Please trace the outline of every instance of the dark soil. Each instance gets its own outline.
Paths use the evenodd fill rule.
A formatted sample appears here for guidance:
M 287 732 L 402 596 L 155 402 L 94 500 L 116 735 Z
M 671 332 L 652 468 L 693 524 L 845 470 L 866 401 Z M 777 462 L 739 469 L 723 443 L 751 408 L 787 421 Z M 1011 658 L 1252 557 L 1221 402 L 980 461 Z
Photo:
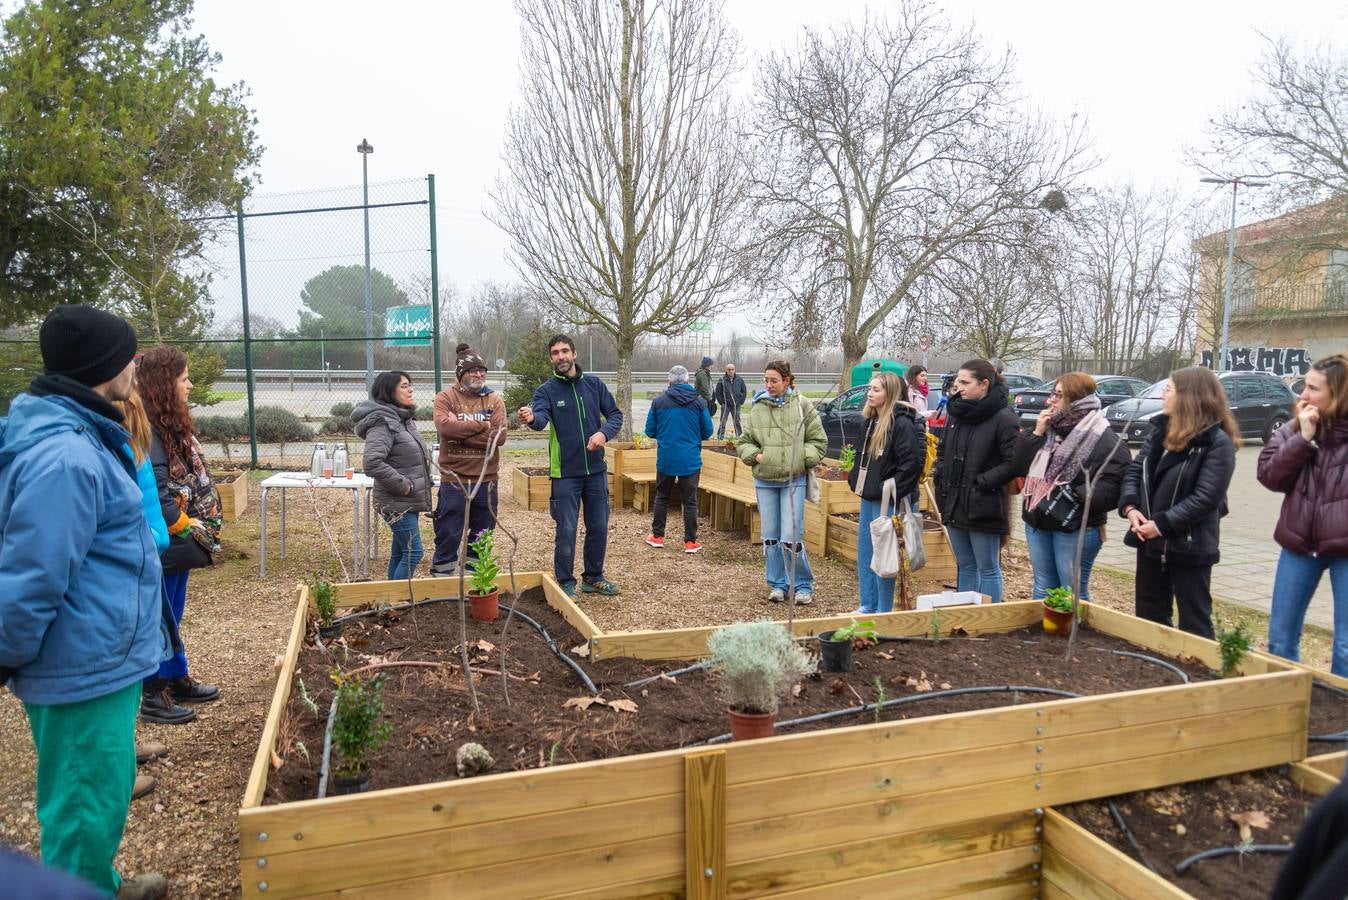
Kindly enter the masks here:
M 551 474 L 551 470 L 547 467 L 523 467 L 519 470 L 528 476 L 548 476 Z
M 733 446 L 718 445 L 714 446 L 704 446 L 702 450 L 730 456 L 738 457 L 738 450 Z
M 623 684 L 687 665 L 673 660 L 648 663 L 626 659 L 592 662 L 576 654 L 585 642 L 532 588 L 521 597 L 518 608 L 543 624 L 560 646 L 585 667 L 606 701 L 631 700 L 636 712 L 596 703 L 584 709 L 566 702 L 589 697 L 578 676 L 550 652 L 536 631 L 518 619 L 509 626 L 507 670 L 519 679 L 509 681 L 510 707 L 503 702 L 500 675 L 474 676 L 482 712 L 474 712 L 458 662 L 459 608 L 455 601 L 418 606 L 416 625 L 407 611 L 351 620 L 331 658 L 311 642 L 302 649 L 295 684 L 302 680 L 316 711 L 293 695 L 282 731 L 284 766 L 268 778 L 268 803 L 315 797 L 326 716 L 332 697 L 331 671 L 334 657 L 347 671 L 374 663 L 415 660 L 449 664 L 442 667 L 388 667 L 384 700 L 385 716 L 395 724 L 391 740 L 374 754 L 374 788 L 421 784 L 455 777 L 454 754 L 463 742 L 478 741 L 491 751 L 498 772 L 668 749 L 708 740 L 729 730 L 714 675 L 701 671 L 658 680 L 637 689 Z M 875 702 L 881 690 L 886 699 L 971 686 L 1019 685 L 1097 694 L 1174 684 L 1177 676 L 1158 665 L 1109 653 L 1132 645 L 1084 628 L 1078 641 L 1076 666 L 1064 664 L 1064 642 L 1035 628 L 1009 634 L 886 642 L 856 648 L 852 673 L 823 673 L 803 679 L 797 695 L 783 702 L 779 721 Z M 883 720 L 891 720 L 1054 699 L 1053 695 L 1011 692 L 934 698 L 881 711 Z M 501 623 L 478 623 L 468 620 L 468 640 L 474 667 L 500 670 Z M 781 732 L 874 722 L 873 709 L 821 723 L 780 728 Z M 1205 668 L 1182 661 L 1177 663 L 1197 681 L 1211 677 Z
M 923 523 L 924 531 L 934 531 L 941 530 L 942 525 L 930 511 L 922 511 Z M 860 522 L 860 513 L 849 513 L 839 514 L 835 513 L 829 515 L 853 522 Z
M 820 464 L 814 468 L 814 472 L 817 478 L 826 481 L 846 481 L 848 477 L 848 473 L 837 467 Z
M 1309 736 L 1321 736 L 1335 734 L 1348 730 L 1348 695 L 1320 682 L 1315 682 L 1311 694 L 1311 708 L 1309 720 Z M 1308 753 L 1312 755 L 1334 752 L 1344 749 L 1347 745 L 1343 742 L 1310 741 Z
M 1192 855 L 1211 848 L 1237 846 L 1242 840 L 1238 826 L 1230 816 L 1259 811 L 1267 816 L 1268 826 L 1249 829 L 1253 844 L 1288 844 L 1295 838 L 1307 813 L 1317 798 L 1306 794 L 1276 769 L 1253 772 L 1124 795 L 1114 798 L 1130 831 L 1161 876 L 1198 898 L 1268 898 L 1286 855 L 1264 853 L 1228 856 L 1195 862 L 1183 875 L 1176 874 L 1175 865 Z M 1113 820 L 1105 798 L 1062 807 L 1058 810 L 1129 857 L 1138 858 Z

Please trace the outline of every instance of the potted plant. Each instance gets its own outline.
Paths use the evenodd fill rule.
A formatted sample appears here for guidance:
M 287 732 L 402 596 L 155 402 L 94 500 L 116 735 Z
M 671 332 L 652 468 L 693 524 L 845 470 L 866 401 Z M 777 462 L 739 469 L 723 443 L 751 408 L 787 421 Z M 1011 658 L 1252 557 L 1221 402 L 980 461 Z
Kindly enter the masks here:
M 708 649 L 717 662 L 722 693 L 728 703 L 732 737 L 737 740 L 772 735 L 779 701 L 799 678 L 816 670 L 814 661 L 795 641 L 782 625 L 769 621 L 737 623 L 715 630 L 708 640 Z
M 392 729 L 392 723 L 379 721 L 382 714 L 382 691 L 386 675 L 380 674 L 367 680 L 357 674 L 345 675 L 338 670 L 331 675 L 337 687 L 336 709 L 332 727 L 332 746 L 336 760 L 333 770 L 333 794 L 361 793 L 369 790 L 370 772 L 370 756 L 388 737 Z
M 849 672 L 852 668 L 853 639 L 876 639 L 875 623 L 872 619 L 859 622 L 853 619 L 849 625 L 829 631 L 822 632 L 816 637 L 819 643 L 823 670 L 831 672 Z
M 840 462 L 839 469 L 845 473 L 850 473 L 855 464 L 856 454 L 856 449 L 850 444 L 844 444 L 840 451 Z
M 343 627 L 342 623 L 334 621 L 336 610 L 336 590 L 333 584 L 316 573 L 312 573 L 310 579 L 311 597 L 319 617 L 318 631 L 321 638 L 325 640 L 331 640 L 340 636 Z
M 1043 606 L 1042 628 L 1045 633 L 1066 636 L 1072 632 L 1074 619 L 1072 591 L 1065 587 L 1056 587 L 1048 590 L 1042 602 Z
M 493 529 L 486 529 L 470 544 L 474 555 L 468 562 L 469 581 L 468 596 L 473 620 L 488 622 L 496 620 L 499 612 L 497 578 L 500 570 L 493 544 Z

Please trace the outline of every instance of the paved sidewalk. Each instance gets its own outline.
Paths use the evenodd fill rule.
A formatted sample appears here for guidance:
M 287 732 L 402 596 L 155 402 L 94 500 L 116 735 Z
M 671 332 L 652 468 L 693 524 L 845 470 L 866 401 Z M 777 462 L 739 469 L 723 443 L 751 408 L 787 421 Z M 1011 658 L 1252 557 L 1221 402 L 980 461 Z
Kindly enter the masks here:
M 1238 451 L 1236 471 L 1228 493 L 1229 514 L 1221 523 L 1221 562 L 1213 569 L 1212 594 L 1218 599 L 1269 612 L 1275 571 L 1280 549 L 1272 536 L 1284 495 L 1271 492 L 1258 483 L 1255 474 L 1261 443 L 1253 440 Z M 1123 519 L 1115 515 L 1107 520 L 1107 540 L 1097 559 L 1097 564 L 1131 575 L 1135 571 L 1136 551 L 1121 543 L 1126 524 Z M 1327 572 L 1322 579 L 1307 614 L 1307 623 L 1333 629 L 1333 605 Z M 1024 537 L 1018 513 L 1014 521 L 1013 536 L 1023 542 Z

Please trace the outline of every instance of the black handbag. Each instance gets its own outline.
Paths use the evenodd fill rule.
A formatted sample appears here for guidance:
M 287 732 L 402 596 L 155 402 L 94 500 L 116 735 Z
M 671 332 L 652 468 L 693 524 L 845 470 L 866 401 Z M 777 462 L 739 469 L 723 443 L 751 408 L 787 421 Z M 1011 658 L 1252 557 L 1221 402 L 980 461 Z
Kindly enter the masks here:
M 1037 510 L 1055 530 L 1074 531 L 1080 525 L 1082 510 L 1082 503 L 1070 485 L 1060 484 L 1055 486 L 1048 496 L 1040 503 Z

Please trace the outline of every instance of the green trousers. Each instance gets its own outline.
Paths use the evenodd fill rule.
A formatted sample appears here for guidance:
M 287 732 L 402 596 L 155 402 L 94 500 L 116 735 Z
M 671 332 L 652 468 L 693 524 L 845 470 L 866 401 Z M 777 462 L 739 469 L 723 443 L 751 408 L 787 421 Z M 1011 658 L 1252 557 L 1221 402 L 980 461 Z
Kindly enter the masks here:
M 37 755 L 36 811 L 41 828 L 41 854 L 43 863 L 80 877 L 113 896 L 122 882 L 112 865 L 122 837 L 136 775 L 135 727 L 142 691 L 140 680 L 124 688 L 92 700 L 56 705 L 25 704 Z

